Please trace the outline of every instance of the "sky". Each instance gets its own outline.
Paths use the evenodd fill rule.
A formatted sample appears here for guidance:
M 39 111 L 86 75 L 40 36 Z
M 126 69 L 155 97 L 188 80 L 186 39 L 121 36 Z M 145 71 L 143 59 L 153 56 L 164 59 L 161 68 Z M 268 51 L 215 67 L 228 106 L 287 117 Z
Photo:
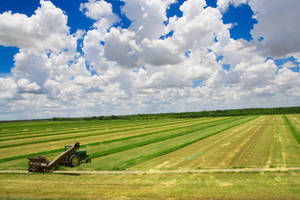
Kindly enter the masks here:
M 0 0 L 0 120 L 36 119 L 58 117 L 76 117 L 146 113 L 180 112 L 240 108 L 300 106 L 300 26 L 298 20 L 300 16 L 300 0 L 273 0 L 271 5 L 267 0 L 76 0 L 69 1 L 60 0 Z

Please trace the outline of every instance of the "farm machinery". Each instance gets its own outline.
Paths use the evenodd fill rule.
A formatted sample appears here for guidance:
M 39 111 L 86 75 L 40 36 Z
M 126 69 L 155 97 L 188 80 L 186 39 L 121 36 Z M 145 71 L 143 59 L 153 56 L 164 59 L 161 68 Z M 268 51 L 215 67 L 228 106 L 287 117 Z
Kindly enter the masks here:
M 59 166 L 75 167 L 84 162 L 88 163 L 92 161 L 91 160 L 88 155 L 86 151 L 79 151 L 80 145 L 79 141 L 73 145 L 66 145 L 65 147 L 65 151 L 58 156 L 52 161 L 47 160 L 47 158 L 42 156 L 38 157 L 28 157 L 29 162 L 27 163 L 29 164 L 28 171 L 31 172 L 37 172 L 48 173 L 54 170 L 59 168 Z

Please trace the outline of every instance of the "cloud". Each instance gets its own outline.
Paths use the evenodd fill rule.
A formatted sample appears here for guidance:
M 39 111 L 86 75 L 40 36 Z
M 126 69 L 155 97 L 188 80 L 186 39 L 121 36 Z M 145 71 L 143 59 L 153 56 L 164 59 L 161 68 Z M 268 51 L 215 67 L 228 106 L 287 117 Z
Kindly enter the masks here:
M 282 106 L 297 105 L 300 100 L 300 74 L 291 70 L 292 63 L 286 63 L 281 68 L 277 67 L 272 59 L 267 59 L 267 55 L 274 57 L 282 57 L 293 56 L 299 60 L 300 51 L 289 44 L 293 40 L 296 45 L 299 41 L 295 19 L 286 20 L 298 14 L 290 6 L 280 5 L 277 1 L 265 7 L 265 1 L 249 2 L 259 22 L 252 32 L 255 41 L 236 40 L 230 38 L 229 30 L 231 25 L 223 24 L 222 15 L 230 4 L 237 6 L 248 1 L 219 0 L 217 8 L 206 7 L 205 0 L 187 0 L 181 5 L 182 17 L 166 18 L 166 10 L 173 1 L 153 0 L 127 0 L 121 11 L 133 22 L 127 29 L 115 25 L 120 19 L 113 13 L 111 4 L 104 1 L 91 0 L 81 4 L 79 9 L 88 17 L 94 20 L 93 26 L 85 32 L 79 30 L 74 34 L 70 34 L 67 24 L 67 15 L 49 1 L 41 0 L 41 5 L 32 16 L 7 12 L 0 14 L 0 45 L 19 47 L 19 51 L 14 57 L 15 62 L 10 75 L 0 78 L 0 99 L 1 119 L 40 118 L 66 116 L 70 117 L 100 115 L 191 111 L 247 107 Z M 285 16 L 273 23 L 271 10 L 275 8 L 279 10 L 278 16 Z M 78 39 L 83 39 L 82 46 L 77 47 Z M 284 32 L 277 31 L 276 27 L 288 29 Z M 265 37 L 261 43 L 256 41 L 259 36 Z M 83 52 L 77 52 L 76 48 L 81 48 Z M 223 70 L 225 64 L 231 67 Z M 171 32 L 168 37 L 160 37 Z M 192 82 L 202 82 L 198 86 Z M 286 11 L 287 7 L 291 9 L 290 13 Z
M 132 67 L 138 67 L 139 63 L 139 47 L 136 43 L 135 38 L 135 33 L 127 30 L 121 31 L 115 28 L 112 28 L 109 33 L 106 34 L 104 38 L 105 43 L 104 48 L 104 54 L 103 54 L 106 59 L 111 61 L 115 61 L 120 65 Z
M 165 28 L 164 21 L 167 20 L 165 11 L 170 3 L 175 2 L 172 0 L 124 0 L 125 4 L 122 10 L 126 15 L 132 22 L 129 28 L 130 31 L 134 31 L 137 36 L 137 40 L 139 41 L 145 38 L 152 39 L 156 39 L 160 37 L 164 32 Z
M 182 52 L 195 48 L 196 49 L 203 47 L 208 48 L 215 43 L 215 39 L 219 34 L 228 32 L 230 26 L 222 24 L 222 16 L 220 12 L 216 9 L 208 7 L 209 8 L 204 9 L 205 3 L 204 1 L 196 0 L 187 1 L 179 8 L 183 11 L 183 15 L 181 18 L 173 17 L 169 20 L 169 24 L 168 28 L 174 31 L 173 37 L 168 40 L 172 40 L 177 49 Z
M 103 0 L 90 0 L 86 3 L 81 3 L 80 6 L 80 11 L 82 12 L 88 17 L 94 20 L 98 21 L 98 25 L 97 24 L 97 23 L 93 26 L 105 26 L 108 28 L 114 24 L 115 22 L 119 20 L 117 16 L 115 15 L 114 14 L 112 10 L 112 5 Z
M 258 23 L 254 25 L 254 28 L 251 32 L 260 52 L 263 56 L 280 57 L 284 57 L 288 55 L 299 55 L 300 49 L 300 39 L 299 41 L 300 29 L 299 23 L 300 13 L 299 11 L 300 7 L 300 2 L 296 0 L 290 0 L 284 1 L 276 0 L 272 1 L 272 4 L 269 4 L 269 1 L 263 0 L 259 1 L 249 1 L 249 5 L 250 5 L 255 14 L 254 16 L 258 22 Z M 260 39 L 263 39 L 260 43 Z
M 26 79 L 32 81 L 41 86 L 43 86 L 43 85 L 49 77 L 50 69 L 48 58 L 45 54 L 40 54 L 42 53 L 26 50 L 20 50 L 20 52 L 16 54 L 14 58 L 15 60 L 15 66 L 16 67 L 12 68 L 12 72 L 17 80 L 22 79 Z
M 34 92 L 39 90 L 40 88 L 39 84 L 38 86 L 36 82 L 31 82 L 27 79 L 21 79 L 17 81 L 17 84 L 20 89 L 27 92 Z
M 95 63 L 101 63 L 101 65 L 111 65 L 110 61 L 120 66 L 128 68 L 137 68 L 147 64 L 159 66 L 166 65 L 173 65 L 183 62 L 185 51 L 201 48 L 208 48 L 215 43 L 215 38 L 219 35 L 229 35 L 228 28 L 231 26 L 222 24 L 222 14 L 216 9 L 209 8 L 203 9 L 206 5 L 204 1 L 198 0 L 191 0 L 185 2 L 180 8 L 183 13 L 183 17 L 179 18 L 175 17 L 171 18 L 167 27 L 164 23 L 166 16 L 165 10 L 169 4 L 162 1 L 128 1 L 123 8 L 124 13 L 133 21 L 128 29 L 112 28 L 106 31 L 100 28 L 88 31 L 87 35 L 85 36 L 83 49 L 88 60 L 93 65 L 98 65 Z M 159 36 L 164 35 L 171 31 L 175 32 L 172 36 L 162 40 Z M 97 62 L 95 55 L 103 56 L 103 59 L 97 58 Z M 151 13 L 151 20 L 147 19 Z M 103 42 L 103 48 L 99 43 Z
M 225 12 L 228 8 L 230 5 L 234 5 L 232 6 L 237 7 L 242 4 L 246 4 L 249 0 L 218 0 L 217 3 L 217 7 L 221 12 Z
M 174 48 L 174 44 L 173 41 L 167 40 L 158 40 L 160 39 L 149 41 L 151 40 L 145 39 L 142 42 L 141 46 L 142 50 L 140 54 L 140 58 L 143 60 L 143 64 L 149 64 L 158 66 L 165 65 L 173 65 L 182 62 L 183 56 L 183 54 L 179 55 L 181 54 Z
M 11 78 L 0 78 L 0 100 L 3 100 L 13 98 L 15 95 L 17 90 L 17 86 L 13 79 Z
M 87 16 L 93 19 L 98 20 L 104 17 L 104 16 L 108 16 L 112 14 L 112 8 L 111 4 L 107 3 L 108 2 L 102 1 L 91 0 L 87 3 L 81 3 L 80 6 L 80 11 L 84 12 L 86 16 Z
M 43 49 L 58 50 L 64 48 L 66 48 L 70 38 L 68 38 L 69 28 L 67 25 L 67 17 L 62 10 L 56 7 L 49 1 L 40 0 L 41 5 L 30 18 L 25 15 L 17 13 L 13 15 L 11 11 L 8 11 L 0 14 L 0 45 L 9 46 L 15 46 L 20 48 L 24 48 L 28 49 L 33 48 Z

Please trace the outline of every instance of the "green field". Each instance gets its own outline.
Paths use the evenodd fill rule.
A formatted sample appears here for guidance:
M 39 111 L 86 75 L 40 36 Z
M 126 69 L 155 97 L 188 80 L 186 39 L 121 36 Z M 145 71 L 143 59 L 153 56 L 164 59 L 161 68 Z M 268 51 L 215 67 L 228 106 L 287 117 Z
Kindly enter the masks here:
M 70 121 L 46 121 L 0 122 L 0 171 L 7 170 L 27 170 L 27 157 L 32 156 L 44 155 L 51 160 L 63 151 L 63 145 L 73 144 L 78 141 L 88 153 L 92 159 L 92 163 L 81 165 L 75 168 L 60 167 L 61 171 L 83 171 L 114 170 L 137 171 L 145 172 L 155 170 L 173 170 L 173 173 L 145 174 L 118 174 L 112 175 L 87 174 L 75 176 L 52 174 L 0 174 L 0 199 L 64 199 L 72 198 L 93 199 L 97 197 L 104 199 L 198 199 L 204 198 L 213 199 L 300 199 L 300 177 L 298 172 L 267 172 L 245 173 L 210 173 L 206 174 L 192 173 L 175 173 L 183 170 L 246 169 L 284 169 L 300 167 L 300 115 L 296 114 L 285 115 L 244 116 L 195 118 L 184 118 L 180 119 L 172 118 L 118 120 Z M 86 194 L 80 193 L 81 188 Z M 76 188 L 73 192 L 71 185 Z

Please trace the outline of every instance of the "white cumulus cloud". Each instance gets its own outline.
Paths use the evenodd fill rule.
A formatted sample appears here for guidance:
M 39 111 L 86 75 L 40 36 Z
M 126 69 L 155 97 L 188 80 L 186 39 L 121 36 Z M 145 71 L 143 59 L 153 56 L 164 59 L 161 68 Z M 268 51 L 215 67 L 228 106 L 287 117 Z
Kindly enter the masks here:
M 32 48 L 47 49 L 56 50 L 67 47 L 67 44 L 69 40 L 68 35 L 69 31 L 69 27 L 67 25 L 67 17 L 62 10 L 56 7 L 49 1 L 40 0 L 41 5 L 32 16 L 28 17 L 26 15 L 17 13 L 13 14 L 9 11 L 0 14 L 0 45 L 9 46 L 15 46 L 21 48 Z
M 73 117 L 99 115 L 172 112 L 249 107 L 294 106 L 300 102 L 300 80 L 299 73 L 292 70 L 296 65 L 292 62 L 287 62 L 279 69 L 271 58 L 292 56 L 299 60 L 300 56 L 297 19 L 299 3 L 295 0 L 281 1 L 277 0 L 267 5 L 265 0 L 258 1 L 236 0 L 218 0 L 218 8 L 207 7 L 204 0 L 187 0 L 180 7 L 182 17 L 173 16 L 167 20 L 166 10 L 175 0 L 124 0 L 125 5 L 120 9 L 131 21 L 130 27 L 124 28 L 114 25 L 121 20 L 113 11 L 111 4 L 103 0 L 90 0 L 81 4 L 79 9 L 85 16 L 94 20 L 94 25 L 84 32 L 79 30 L 74 34 L 70 34 L 67 14 L 55 6 L 50 1 L 40 0 L 40 6 L 31 17 L 8 11 L 0 14 L 0 45 L 18 47 L 19 51 L 14 57 L 14 65 L 10 74 L 0 77 L 0 119 L 15 119 L 57 117 L 62 116 Z M 244 3 L 249 3 L 258 22 L 252 31 L 254 41 L 236 40 L 230 38 L 230 25 L 223 24 L 222 17 L 230 4 L 237 7 Z M 78 39 L 82 39 L 82 46 L 77 47 Z M 83 52 L 77 52 L 77 48 L 81 48 Z M 263 36 L 262 42 L 257 40 Z
M 258 23 L 254 25 L 254 28 L 251 32 L 253 36 L 256 41 L 258 48 L 262 55 L 266 56 L 277 57 L 283 57 L 295 54 L 295 56 L 299 55 L 300 49 L 300 42 L 299 38 L 300 32 L 299 20 L 300 16 L 300 1 L 296 0 L 287 0 L 283 1 L 279 0 L 274 0 L 270 5 L 270 1 L 264 0 L 258 1 L 249 1 L 249 5 L 250 5 L 255 14 L 254 16 L 258 22 Z M 262 38 L 261 42 L 257 41 Z

